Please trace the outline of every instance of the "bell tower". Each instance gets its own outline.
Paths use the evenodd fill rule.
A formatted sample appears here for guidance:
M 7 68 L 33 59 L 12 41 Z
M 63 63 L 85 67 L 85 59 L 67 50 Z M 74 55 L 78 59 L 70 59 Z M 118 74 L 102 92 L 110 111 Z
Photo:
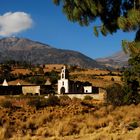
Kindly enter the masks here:
M 67 71 L 66 66 L 64 66 L 61 72 L 61 79 L 68 79 L 69 78 L 68 69 Z
M 68 93 L 69 91 L 69 78 L 68 80 L 69 76 L 68 71 L 66 68 L 66 66 L 64 66 L 61 72 L 61 77 L 59 81 L 58 79 L 58 94 Z

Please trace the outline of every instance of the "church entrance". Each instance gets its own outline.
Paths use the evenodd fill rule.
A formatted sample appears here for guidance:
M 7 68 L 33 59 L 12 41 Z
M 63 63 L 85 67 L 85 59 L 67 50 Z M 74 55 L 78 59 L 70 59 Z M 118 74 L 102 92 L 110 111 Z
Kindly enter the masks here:
M 61 94 L 64 94 L 65 92 L 65 88 L 63 86 L 60 91 Z

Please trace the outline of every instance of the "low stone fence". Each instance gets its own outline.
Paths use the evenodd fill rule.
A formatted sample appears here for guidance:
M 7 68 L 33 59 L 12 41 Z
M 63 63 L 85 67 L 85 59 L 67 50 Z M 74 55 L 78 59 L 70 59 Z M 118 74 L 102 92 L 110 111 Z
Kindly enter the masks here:
M 68 96 L 72 99 L 74 97 L 82 99 L 86 98 L 84 97 L 87 96 L 91 96 L 93 99 L 101 101 L 105 101 L 106 94 L 107 94 L 105 89 L 101 88 L 100 87 L 98 93 L 71 93 L 59 94 L 55 95 L 59 97 L 61 96 L 65 96 L 64 95 Z
M 72 93 L 67 93 L 63 94 L 64 95 L 60 94 L 62 95 L 58 94 L 55 96 L 62 97 L 60 96 L 65 96 L 65 95 L 70 97 L 71 99 L 75 97 L 77 98 L 84 99 L 86 95 L 87 96 L 91 96 L 93 99 L 97 100 L 104 101 L 105 97 L 104 93 L 100 93 L 94 94 L 92 93 L 88 94 L 84 93 L 82 94 L 74 93 L 76 94 Z

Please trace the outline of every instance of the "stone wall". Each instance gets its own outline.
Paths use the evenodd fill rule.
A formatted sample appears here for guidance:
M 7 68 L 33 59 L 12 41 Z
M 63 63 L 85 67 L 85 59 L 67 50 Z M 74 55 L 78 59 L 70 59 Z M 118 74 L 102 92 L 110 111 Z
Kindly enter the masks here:
M 101 101 L 104 101 L 106 96 L 106 90 L 102 88 L 99 88 L 99 93 L 83 93 L 79 94 L 77 93 L 73 94 L 75 93 L 69 94 L 71 93 L 67 93 L 63 94 L 66 95 L 70 97 L 72 99 L 74 97 L 82 99 L 84 99 L 85 96 L 89 96 L 93 97 L 93 99 Z M 58 97 L 63 96 L 62 93 L 61 95 L 57 95 Z

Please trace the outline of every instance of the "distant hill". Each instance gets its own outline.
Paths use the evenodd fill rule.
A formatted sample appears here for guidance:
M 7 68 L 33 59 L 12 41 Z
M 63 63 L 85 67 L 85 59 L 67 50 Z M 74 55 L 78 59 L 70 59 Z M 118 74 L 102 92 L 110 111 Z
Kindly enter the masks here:
M 129 55 L 124 53 L 123 51 L 120 51 L 108 57 L 102 58 L 95 59 L 97 60 L 96 61 L 103 65 L 107 66 L 105 67 L 110 67 L 117 68 L 124 67 L 128 65 L 128 61 Z
M 102 66 L 97 62 L 81 53 L 75 51 L 69 50 L 58 49 L 50 46 L 49 45 L 38 42 L 23 38 L 9 37 L 10 38 L 6 38 L 0 39 L 0 62 L 2 62 L 8 60 L 25 61 L 30 62 L 33 64 L 60 64 L 77 65 L 81 67 L 88 68 L 100 68 L 104 67 Z

